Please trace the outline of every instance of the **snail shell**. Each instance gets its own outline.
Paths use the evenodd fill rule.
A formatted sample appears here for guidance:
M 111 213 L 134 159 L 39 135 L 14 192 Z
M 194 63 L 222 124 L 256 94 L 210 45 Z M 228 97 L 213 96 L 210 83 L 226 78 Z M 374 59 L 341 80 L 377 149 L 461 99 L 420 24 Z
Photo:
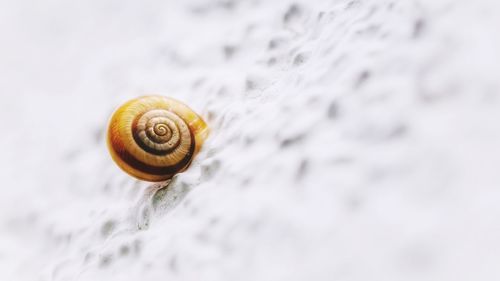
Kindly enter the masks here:
M 142 180 L 156 182 L 170 179 L 177 173 L 184 171 L 190 164 L 200 149 L 209 132 L 208 127 L 204 120 L 184 104 L 176 100 L 161 96 L 145 96 L 128 101 L 116 110 L 110 120 L 107 133 L 107 140 L 108 148 L 113 159 L 121 169 L 132 176 Z

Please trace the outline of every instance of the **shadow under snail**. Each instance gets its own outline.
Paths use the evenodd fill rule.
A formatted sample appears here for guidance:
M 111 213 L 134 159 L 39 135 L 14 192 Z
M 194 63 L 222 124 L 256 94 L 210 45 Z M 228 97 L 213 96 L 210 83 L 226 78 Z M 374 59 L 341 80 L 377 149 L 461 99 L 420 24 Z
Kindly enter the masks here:
M 153 182 L 165 181 L 188 168 L 195 156 L 201 148 L 209 133 L 209 129 L 204 120 L 186 105 L 171 98 L 160 96 L 145 96 L 128 101 L 114 112 L 108 125 L 107 138 L 107 145 L 112 158 L 123 171 L 138 179 Z

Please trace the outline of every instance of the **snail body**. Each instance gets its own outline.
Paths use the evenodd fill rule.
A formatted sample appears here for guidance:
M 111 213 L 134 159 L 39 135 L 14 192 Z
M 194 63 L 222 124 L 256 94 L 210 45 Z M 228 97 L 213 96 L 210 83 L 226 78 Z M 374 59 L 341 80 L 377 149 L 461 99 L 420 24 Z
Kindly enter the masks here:
M 167 180 L 171 178 L 176 174 L 183 171 L 188 167 L 208 136 L 209 130 L 204 120 L 186 105 L 171 98 L 160 96 L 145 96 L 128 101 L 116 110 L 110 120 L 107 133 L 107 144 L 112 158 L 122 170 L 132 176 L 142 180 L 156 182 Z

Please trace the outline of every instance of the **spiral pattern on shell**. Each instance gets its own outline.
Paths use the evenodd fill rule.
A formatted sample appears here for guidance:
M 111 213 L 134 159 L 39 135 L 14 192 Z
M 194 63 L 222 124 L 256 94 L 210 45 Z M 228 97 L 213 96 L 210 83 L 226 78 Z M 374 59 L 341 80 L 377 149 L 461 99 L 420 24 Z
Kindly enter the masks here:
M 109 124 L 107 141 L 111 155 L 120 168 L 138 179 L 150 181 L 161 181 L 169 179 L 174 175 L 186 169 L 208 135 L 208 128 L 203 119 L 182 103 L 170 98 L 159 96 L 146 96 L 129 101 L 120 107 L 113 115 Z

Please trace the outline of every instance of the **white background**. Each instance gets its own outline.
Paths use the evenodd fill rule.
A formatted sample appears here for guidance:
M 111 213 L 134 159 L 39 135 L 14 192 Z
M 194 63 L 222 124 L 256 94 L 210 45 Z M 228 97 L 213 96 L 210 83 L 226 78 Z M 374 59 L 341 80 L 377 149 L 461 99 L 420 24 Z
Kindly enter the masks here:
M 497 1 L 301 0 L 257 0 L 121 1 L 1 0 L 0 13 L 0 280 L 272 280 L 498 280 L 500 253 L 500 54 L 500 6 Z M 127 99 L 153 92 L 181 99 L 206 118 L 212 129 L 210 139 L 189 170 L 177 176 L 168 190 L 155 194 L 155 186 L 129 178 L 109 159 L 104 140 L 106 123 L 113 110 Z

